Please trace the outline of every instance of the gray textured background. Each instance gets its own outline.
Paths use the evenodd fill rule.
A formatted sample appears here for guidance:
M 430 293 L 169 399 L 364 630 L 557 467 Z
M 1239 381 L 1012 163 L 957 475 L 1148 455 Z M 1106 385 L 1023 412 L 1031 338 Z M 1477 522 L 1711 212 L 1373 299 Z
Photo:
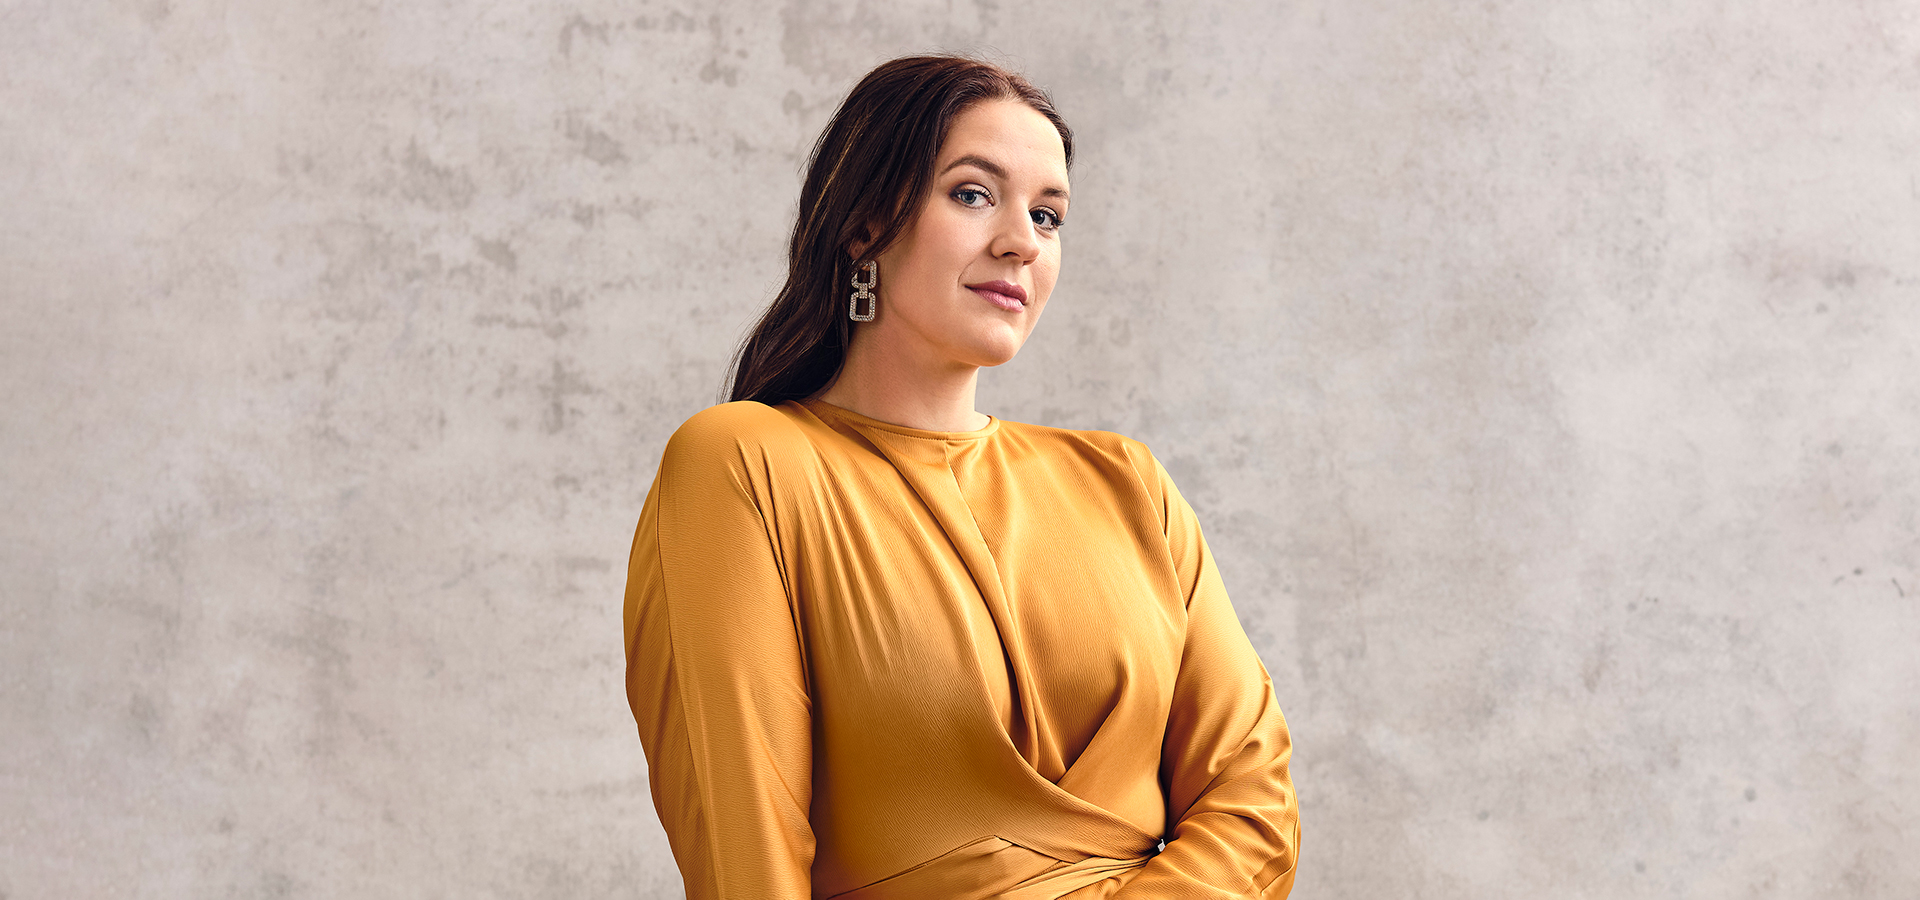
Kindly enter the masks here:
M 805 151 L 853 80 L 882 58 L 924 49 L 986 50 L 1051 89 L 1082 142 L 1061 287 L 1022 357 L 983 378 L 982 409 L 1015 420 L 1119 430 L 1149 442 L 1195 504 L 1293 725 L 1305 826 L 1299 897 L 1914 897 L 1920 880 L 1920 292 L 1920 10 L 1908 0 L 1707 2 L 851 3 L 0 1 L 0 505 L 0 897 L 677 897 L 679 882 L 645 789 L 644 761 L 621 693 L 619 611 L 629 538 L 666 435 L 716 396 L 727 352 L 777 284 Z

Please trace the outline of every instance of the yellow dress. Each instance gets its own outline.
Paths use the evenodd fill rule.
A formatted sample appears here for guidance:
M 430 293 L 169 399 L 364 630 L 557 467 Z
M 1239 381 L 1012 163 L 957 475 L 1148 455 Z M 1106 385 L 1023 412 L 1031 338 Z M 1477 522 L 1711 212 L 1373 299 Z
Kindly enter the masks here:
M 770 406 L 750 401 L 717 405 L 690 418 L 670 439 L 637 527 L 626 594 L 627 690 L 648 762 L 651 791 L 691 900 L 802 898 L 913 900 L 1286 897 L 1293 882 L 1299 832 L 1287 729 L 1266 672 L 1234 613 L 1193 513 L 1144 444 L 1113 433 L 1056 429 L 993 419 L 978 432 L 939 432 L 899 427 L 815 400 Z

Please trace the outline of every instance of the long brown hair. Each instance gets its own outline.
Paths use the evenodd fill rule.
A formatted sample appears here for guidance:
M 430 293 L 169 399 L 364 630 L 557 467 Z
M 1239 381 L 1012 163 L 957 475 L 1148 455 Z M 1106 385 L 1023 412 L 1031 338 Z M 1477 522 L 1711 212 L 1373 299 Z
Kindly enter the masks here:
M 847 96 L 813 147 L 791 238 L 787 281 L 736 353 L 729 400 L 755 400 L 769 405 L 812 395 L 839 372 L 852 332 L 848 314 L 849 282 L 857 263 L 848 252 L 853 242 L 873 236 L 862 257 L 869 260 L 890 246 L 910 222 L 933 175 L 938 153 L 954 119 L 971 105 L 987 99 L 1017 99 L 1044 115 L 1060 132 L 1068 167 L 1073 159 L 1073 136 L 1045 93 L 1020 76 L 986 62 L 959 56 L 938 55 L 897 58 L 874 69 Z

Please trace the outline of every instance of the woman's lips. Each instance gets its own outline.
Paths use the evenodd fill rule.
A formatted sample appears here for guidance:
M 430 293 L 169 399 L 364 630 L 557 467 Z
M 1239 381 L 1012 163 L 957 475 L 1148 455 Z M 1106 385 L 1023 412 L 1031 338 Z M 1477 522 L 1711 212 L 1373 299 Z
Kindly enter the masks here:
M 1004 281 L 993 281 L 969 285 L 968 288 L 1002 309 L 1018 312 L 1026 306 L 1026 290 L 1020 286 Z

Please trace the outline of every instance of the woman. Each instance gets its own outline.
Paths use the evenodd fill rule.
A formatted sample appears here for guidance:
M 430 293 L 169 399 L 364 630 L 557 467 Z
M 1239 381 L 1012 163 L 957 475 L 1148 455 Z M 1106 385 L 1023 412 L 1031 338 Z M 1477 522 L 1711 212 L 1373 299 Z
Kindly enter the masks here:
M 696 414 L 670 438 L 635 534 L 625 611 L 629 698 L 647 757 L 652 793 L 691 898 L 928 898 L 1285 897 L 1299 844 L 1288 733 L 1266 672 L 1239 625 L 1191 510 L 1143 444 L 1118 435 L 1010 423 L 975 411 L 977 369 L 1011 360 L 1041 315 L 1059 270 L 1072 135 L 1042 92 L 993 65 L 956 57 L 915 57 L 886 62 L 855 87 L 816 145 L 800 202 L 787 283 L 741 349 L 730 402 Z

